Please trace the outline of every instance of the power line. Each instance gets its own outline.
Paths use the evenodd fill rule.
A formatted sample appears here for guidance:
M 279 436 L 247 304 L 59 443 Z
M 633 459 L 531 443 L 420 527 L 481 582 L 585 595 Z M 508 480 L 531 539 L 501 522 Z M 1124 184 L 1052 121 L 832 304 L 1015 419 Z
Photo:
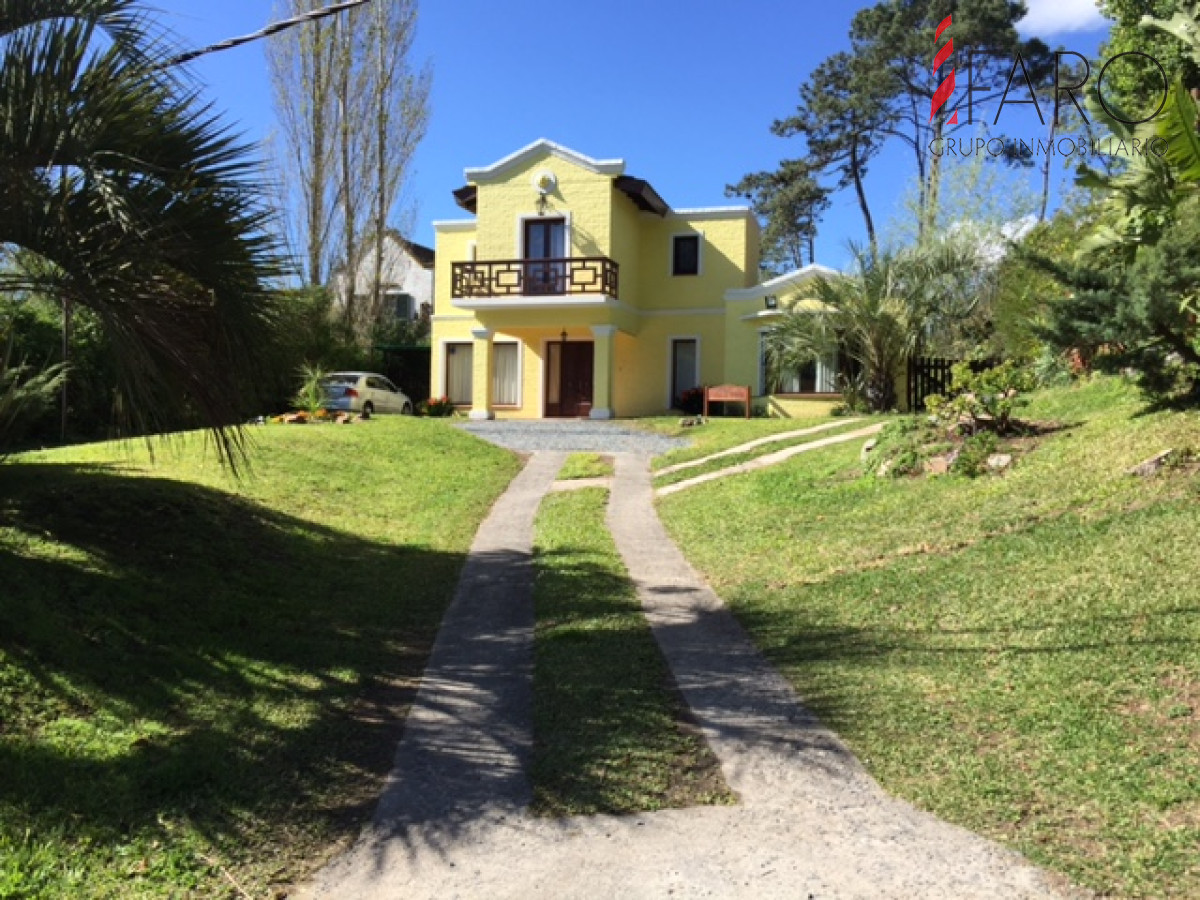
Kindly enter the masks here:
M 253 42 L 302 24 L 328 17 L 365 4 L 372 0 L 348 0 L 327 7 L 315 9 L 284 20 L 273 23 L 254 33 L 229 39 L 195 50 L 184 53 L 170 59 L 163 64 L 162 68 L 177 66 L 191 61 L 199 57 L 222 51 Z

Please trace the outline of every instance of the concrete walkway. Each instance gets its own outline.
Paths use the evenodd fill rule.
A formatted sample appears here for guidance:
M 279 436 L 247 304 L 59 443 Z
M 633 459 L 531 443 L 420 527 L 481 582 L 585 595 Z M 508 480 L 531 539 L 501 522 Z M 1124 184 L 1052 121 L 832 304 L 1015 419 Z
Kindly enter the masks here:
M 392 776 L 373 822 L 355 848 L 322 871 L 298 896 L 363 900 L 374 898 L 869 898 L 1046 898 L 1058 896 L 1044 874 L 1014 854 L 886 795 L 838 740 L 806 711 L 785 680 L 761 658 L 744 632 L 668 537 L 654 510 L 648 456 L 618 455 L 608 521 L 666 659 L 740 803 L 632 816 L 552 820 L 529 817 L 527 770 L 531 746 L 532 583 L 530 541 L 537 506 L 563 460 L 562 454 L 535 455 L 481 527 L 410 715 Z
M 738 474 L 743 474 L 778 464 L 797 455 L 839 444 L 859 440 L 878 434 L 883 428 L 883 424 L 876 424 L 850 432 L 792 446 L 731 466 L 703 474 L 659 488 L 655 494 L 660 497 L 667 496 L 715 480 Z M 660 471 L 657 475 L 666 474 Z
M 698 459 L 690 460 L 662 468 L 654 472 L 657 477 L 704 465 L 712 461 L 741 454 L 762 446 L 842 428 L 860 422 L 862 418 L 846 418 L 801 429 L 777 433 L 758 438 Z

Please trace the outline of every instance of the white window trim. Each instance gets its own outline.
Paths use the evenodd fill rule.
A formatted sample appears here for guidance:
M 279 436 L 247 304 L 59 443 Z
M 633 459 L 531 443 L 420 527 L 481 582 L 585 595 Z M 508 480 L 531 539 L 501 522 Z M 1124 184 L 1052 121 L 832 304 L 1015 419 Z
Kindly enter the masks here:
M 691 340 L 696 342 L 695 379 L 698 386 L 702 384 L 700 375 L 701 369 L 703 342 L 700 334 L 680 334 L 667 336 L 666 391 L 666 410 L 674 409 L 674 399 L 672 395 L 674 372 L 674 341 Z
M 452 344 L 456 345 L 465 344 L 473 347 L 475 342 L 471 339 L 449 338 L 443 338 L 439 340 L 440 350 L 440 364 L 438 372 L 438 390 L 435 396 L 440 397 L 448 396 L 447 385 L 448 345 Z
M 492 404 L 496 407 L 508 410 L 520 410 L 524 408 L 523 378 L 524 372 L 524 343 L 518 339 L 497 339 L 493 341 L 493 345 L 515 345 L 517 349 L 517 388 L 516 392 L 517 404 Z
M 547 219 L 562 219 L 564 223 L 564 251 L 566 258 L 571 258 L 573 247 L 573 230 L 572 215 L 570 211 L 563 211 L 539 215 L 535 212 L 518 214 L 516 224 L 516 234 L 514 243 L 517 249 L 514 258 L 522 260 L 526 259 L 525 234 L 525 223 L 530 220 Z
M 667 264 L 667 273 L 670 278 L 696 278 L 704 276 L 704 261 L 706 240 L 704 230 L 694 229 L 671 233 L 669 244 L 669 250 Z M 675 242 L 678 237 L 698 237 L 697 260 L 697 272 L 693 275 L 675 275 Z

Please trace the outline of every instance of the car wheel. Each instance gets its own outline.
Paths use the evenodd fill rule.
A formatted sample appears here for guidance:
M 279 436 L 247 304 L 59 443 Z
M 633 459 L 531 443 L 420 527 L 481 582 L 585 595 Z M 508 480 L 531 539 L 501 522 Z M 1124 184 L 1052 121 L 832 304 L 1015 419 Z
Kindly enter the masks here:
M 413 415 L 413 407 L 411 403 L 405 402 L 402 408 L 401 415 Z
M 371 401 L 367 401 L 363 404 L 362 411 L 362 415 L 365 419 L 371 417 L 374 413 L 374 406 Z

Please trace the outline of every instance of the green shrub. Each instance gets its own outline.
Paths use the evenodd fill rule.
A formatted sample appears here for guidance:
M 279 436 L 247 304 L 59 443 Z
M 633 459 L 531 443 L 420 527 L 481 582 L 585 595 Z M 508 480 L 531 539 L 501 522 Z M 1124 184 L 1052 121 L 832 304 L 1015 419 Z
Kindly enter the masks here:
M 864 466 L 866 473 L 880 476 L 897 477 L 922 474 L 926 460 L 940 453 L 950 450 L 953 445 L 927 419 L 919 417 L 905 417 L 888 423 L 880 433 L 876 445 L 867 458 Z
M 987 459 L 998 450 L 998 438 L 994 432 L 982 431 L 965 438 L 951 466 L 951 472 L 973 478 L 986 473 L 989 469 Z
M 455 411 L 455 406 L 448 396 L 443 396 L 439 398 L 429 398 L 420 405 L 419 411 L 421 415 L 432 417 L 448 417 L 454 415 Z
M 327 371 L 319 366 L 302 364 L 299 372 L 302 381 L 301 386 L 292 399 L 293 404 L 298 408 L 312 414 L 318 413 L 327 399 L 324 382 L 328 375 Z
M 1030 372 L 1008 360 L 1001 365 L 978 372 L 973 372 L 968 362 L 953 366 L 950 396 L 932 395 L 926 398 L 926 407 L 931 416 L 941 425 L 951 430 L 973 435 L 983 430 L 1004 434 L 1008 433 L 1014 428 L 1013 413 L 1027 401 L 1021 395 L 1034 387 L 1034 379 Z

